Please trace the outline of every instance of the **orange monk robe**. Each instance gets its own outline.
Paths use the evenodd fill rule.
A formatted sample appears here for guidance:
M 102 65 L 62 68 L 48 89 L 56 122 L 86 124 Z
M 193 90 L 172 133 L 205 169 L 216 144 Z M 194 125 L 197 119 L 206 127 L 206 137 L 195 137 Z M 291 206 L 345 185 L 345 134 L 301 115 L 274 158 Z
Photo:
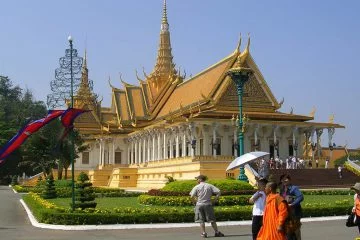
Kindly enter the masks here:
M 287 205 L 283 200 L 283 198 L 278 194 L 269 194 L 266 198 L 266 204 L 263 217 L 263 224 L 257 236 L 257 240 L 286 240 L 285 232 L 281 231 L 277 231 L 278 227 L 283 225 L 288 214 Z

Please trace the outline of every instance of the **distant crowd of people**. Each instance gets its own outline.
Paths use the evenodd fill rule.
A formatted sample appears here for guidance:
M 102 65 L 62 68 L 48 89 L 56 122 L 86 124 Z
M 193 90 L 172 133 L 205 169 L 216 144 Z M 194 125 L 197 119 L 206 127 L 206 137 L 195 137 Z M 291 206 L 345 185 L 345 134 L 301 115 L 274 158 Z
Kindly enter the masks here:
M 272 156 L 269 161 L 264 160 L 266 159 L 261 159 L 260 161 L 259 168 L 263 167 L 267 165 L 271 169 L 298 169 L 313 168 L 313 161 L 311 159 L 305 160 L 301 158 L 293 156 L 289 156 L 288 158 L 282 159 L 278 157 L 275 158 L 275 160 Z M 327 168 L 329 167 L 329 158 L 326 158 L 324 167 Z M 314 167 L 319 168 L 319 160 L 315 158 L 315 165 Z

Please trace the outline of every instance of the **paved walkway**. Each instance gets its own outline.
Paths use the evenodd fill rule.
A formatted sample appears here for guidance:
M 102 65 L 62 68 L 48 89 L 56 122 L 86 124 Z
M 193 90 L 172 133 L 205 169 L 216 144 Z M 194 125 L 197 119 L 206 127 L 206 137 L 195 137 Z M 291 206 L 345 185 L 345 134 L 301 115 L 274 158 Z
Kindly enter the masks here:
M 0 208 L 0 239 L 13 240 L 37 240 L 50 239 L 63 240 L 67 239 L 88 240 L 102 239 L 107 240 L 114 239 L 146 239 L 153 240 L 170 239 L 175 240 L 186 239 L 201 239 L 199 235 L 199 229 L 197 224 L 151 224 L 147 225 L 141 224 L 111 225 L 89 226 L 68 226 L 39 224 L 30 215 L 29 218 L 20 201 L 22 195 L 16 194 L 7 186 L 0 186 L 0 197 L 1 201 Z M 302 235 L 304 240 L 321 239 L 331 240 L 354 239 L 358 234 L 356 228 L 345 228 L 344 221 L 344 217 L 320 218 L 311 218 L 303 219 Z M 226 234 L 226 239 L 251 239 L 251 227 L 249 221 L 241 221 L 237 222 L 219 222 L 220 230 Z M 212 236 L 212 232 L 211 227 L 207 227 L 209 235 Z

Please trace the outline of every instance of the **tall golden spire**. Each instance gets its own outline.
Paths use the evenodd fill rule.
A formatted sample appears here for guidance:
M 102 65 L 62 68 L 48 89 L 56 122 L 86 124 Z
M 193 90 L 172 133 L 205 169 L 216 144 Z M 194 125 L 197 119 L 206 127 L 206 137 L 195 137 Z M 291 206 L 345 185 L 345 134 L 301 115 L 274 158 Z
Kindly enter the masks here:
M 151 73 L 147 78 L 149 84 L 151 95 L 154 100 L 156 99 L 163 86 L 170 82 L 179 81 L 179 77 L 177 76 L 177 72 L 175 68 L 175 64 L 173 62 L 173 58 L 170 37 L 169 26 L 167 16 L 167 9 L 166 0 L 164 0 L 163 4 L 163 8 L 161 25 L 160 38 L 158 50 L 156 63 Z
M 163 13 L 162 20 L 162 24 L 166 24 L 168 25 L 167 17 L 167 13 L 166 0 L 164 0 L 163 5 Z
M 88 75 L 87 60 L 87 52 L 85 48 L 85 50 L 82 68 L 81 80 L 78 91 L 77 92 L 75 97 L 75 105 L 80 108 L 86 103 L 92 103 L 96 102 L 96 97 L 97 96 L 92 93 L 92 83 L 93 82 L 89 81 Z
M 86 49 L 85 49 L 83 61 L 82 69 L 82 73 L 86 72 L 84 71 L 88 72 L 87 63 L 87 53 Z

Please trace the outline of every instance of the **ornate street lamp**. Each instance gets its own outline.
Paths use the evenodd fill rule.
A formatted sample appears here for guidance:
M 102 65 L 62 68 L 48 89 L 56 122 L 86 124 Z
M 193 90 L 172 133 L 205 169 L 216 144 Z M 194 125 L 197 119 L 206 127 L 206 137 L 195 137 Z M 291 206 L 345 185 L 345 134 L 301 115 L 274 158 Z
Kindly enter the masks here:
M 76 49 L 73 49 L 73 40 L 70 35 L 68 38 L 70 49 L 66 49 L 65 53 L 65 57 L 62 57 L 59 59 L 60 67 L 55 70 L 55 80 L 51 81 L 50 85 L 53 93 L 47 96 L 47 104 L 49 108 L 55 108 L 64 106 L 70 98 L 70 108 L 73 108 L 74 104 L 74 91 L 77 91 L 80 85 L 81 78 L 80 76 L 83 59 L 79 57 Z M 73 211 L 75 207 L 75 191 L 74 168 L 74 148 L 73 131 L 71 128 L 69 134 L 71 144 L 70 157 L 71 164 L 72 182 L 72 201 L 71 205 Z
M 242 101 L 244 85 L 249 79 L 253 71 L 245 65 L 246 59 L 249 54 L 250 37 L 247 46 L 243 53 L 240 54 L 239 49 L 241 42 L 241 38 L 237 49 L 238 55 L 236 62 L 233 68 L 229 69 L 226 73 L 232 79 L 236 86 L 238 98 L 239 108 L 239 119 L 238 134 L 239 152 L 239 156 L 244 155 L 244 134 L 243 111 L 243 101 Z M 240 169 L 240 173 L 238 179 L 244 181 L 248 181 L 248 177 L 247 179 L 243 165 Z

